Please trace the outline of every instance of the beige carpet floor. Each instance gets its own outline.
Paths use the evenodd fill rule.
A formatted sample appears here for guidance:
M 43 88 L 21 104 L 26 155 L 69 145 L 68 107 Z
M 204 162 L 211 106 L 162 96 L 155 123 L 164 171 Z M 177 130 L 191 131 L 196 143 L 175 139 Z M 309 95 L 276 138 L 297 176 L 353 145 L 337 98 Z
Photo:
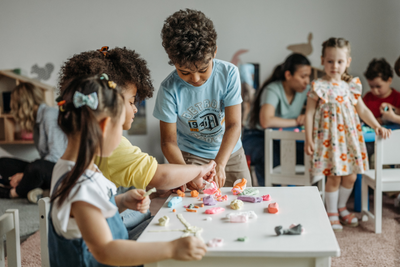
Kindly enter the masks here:
M 337 258 L 332 258 L 332 267 L 396 267 L 400 266 L 400 213 L 393 206 L 393 199 L 384 196 L 383 201 L 383 229 L 382 234 L 374 234 L 373 222 L 360 222 L 360 226 L 355 228 L 345 227 L 343 232 L 335 234 L 341 249 L 341 256 Z M 27 267 L 41 267 L 40 252 L 40 236 L 38 231 L 21 244 L 21 256 L 22 266 Z M 151 210 L 153 215 L 157 212 L 160 207 L 165 200 L 161 199 L 152 200 Z M 353 204 L 351 199 L 348 206 L 350 211 Z M 372 198 L 371 199 L 371 207 L 373 207 Z

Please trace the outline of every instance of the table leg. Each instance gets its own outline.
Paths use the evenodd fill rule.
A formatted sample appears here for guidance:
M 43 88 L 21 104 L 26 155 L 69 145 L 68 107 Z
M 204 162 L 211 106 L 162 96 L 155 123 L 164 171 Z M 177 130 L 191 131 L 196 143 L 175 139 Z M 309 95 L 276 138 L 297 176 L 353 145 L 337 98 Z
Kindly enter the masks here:
M 331 257 L 325 257 L 321 258 L 316 258 L 315 263 L 315 267 L 331 267 Z
M 361 174 L 357 174 L 357 178 L 355 183 L 354 186 L 354 211 L 357 212 L 361 212 L 362 208 L 361 202 L 362 200 L 362 176 Z M 368 202 L 368 211 L 369 209 L 369 200 Z

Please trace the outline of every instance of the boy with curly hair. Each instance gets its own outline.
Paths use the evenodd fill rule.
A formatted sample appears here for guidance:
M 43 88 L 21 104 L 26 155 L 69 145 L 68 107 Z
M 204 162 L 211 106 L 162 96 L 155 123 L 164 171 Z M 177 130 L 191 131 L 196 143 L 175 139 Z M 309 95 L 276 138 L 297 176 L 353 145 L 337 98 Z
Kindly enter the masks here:
M 81 76 L 106 73 L 110 80 L 114 81 L 121 90 L 126 110 L 126 117 L 123 126 L 124 131 L 130 129 L 137 110 L 135 103 L 152 97 L 154 89 L 151 81 L 150 72 L 147 66 L 147 62 L 134 51 L 126 48 L 116 48 L 109 50 L 107 46 L 102 49 L 84 52 L 74 55 L 63 64 L 59 73 L 59 81 L 58 85 L 61 91 L 66 87 L 71 79 Z M 158 164 L 155 158 L 141 151 L 139 147 L 132 145 L 127 138 L 122 137 L 120 144 L 108 158 L 97 158 L 95 162 L 104 175 L 118 187 L 129 187 L 133 186 L 139 189 L 144 189 L 148 187 L 156 187 L 158 191 L 173 189 L 192 181 L 200 187 L 203 183 L 203 179 L 213 175 L 215 162 L 200 166 L 187 166 L 168 164 Z M 130 239 L 136 239 L 151 220 L 149 212 L 144 215 L 138 212 L 128 210 L 120 214 L 129 231 Z
M 216 41 L 217 35 L 212 21 L 199 11 L 187 9 L 178 11 L 165 20 L 162 31 L 162 44 L 169 58 L 169 64 L 176 68 L 162 83 L 159 89 L 153 115 L 160 120 L 161 144 L 164 155 L 170 163 L 181 164 L 204 164 L 214 159 L 217 164 L 216 169 L 215 181 L 219 187 L 226 186 L 231 187 L 236 179 L 246 178 L 251 187 L 250 175 L 240 137 L 241 131 L 241 84 L 237 67 L 230 63 L 215 58 L 217 47 Z

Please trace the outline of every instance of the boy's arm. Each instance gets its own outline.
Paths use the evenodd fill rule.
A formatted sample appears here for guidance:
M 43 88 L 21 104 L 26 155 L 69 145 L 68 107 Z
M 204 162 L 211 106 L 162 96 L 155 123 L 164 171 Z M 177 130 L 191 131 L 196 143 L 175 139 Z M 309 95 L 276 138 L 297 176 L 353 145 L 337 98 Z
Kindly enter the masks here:
M 226 175 L 225 174 L 225 167 L 233 150 L 239 139 L 241 131 L 241 104 L 225 107 L 225 132 L 221 144 L 219 151 L 215 159 L 216 164 L 217 162 L 215 180 L 218 186 L 221 187 L 225 184 Z
M 176 164 L 186 164 L 184 160 L 181 152 L 177 144 L 177 132 L 176 123 L 168 123 L 161 121 L 160 122 L 161 144 L 162 151 L 169 163 Z

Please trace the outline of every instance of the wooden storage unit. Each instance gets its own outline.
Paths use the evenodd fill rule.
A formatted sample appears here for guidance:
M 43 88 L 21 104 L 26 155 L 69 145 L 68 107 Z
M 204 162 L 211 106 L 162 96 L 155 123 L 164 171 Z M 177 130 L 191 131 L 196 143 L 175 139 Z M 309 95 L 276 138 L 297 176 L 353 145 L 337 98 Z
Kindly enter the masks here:
M 44 94 L 45 103 L 50 106 L 55 106 L 54 90 L 55 88 L 49 85 L 42 83 L 38 81 L 15 73 L 11 70 L 0 70 L 0 136 L 0 144 L 33 144 L 33 140 L 21 140 L 19 136 L 19 128 L 16 124 L 14 119 L 12 115 L 8 113 L 4 113 L 3 100 L 3 92 L 9 92 L 13 90 L 20 82 L 29 82 L 33 84 L 42 90 L 43 90 Z

